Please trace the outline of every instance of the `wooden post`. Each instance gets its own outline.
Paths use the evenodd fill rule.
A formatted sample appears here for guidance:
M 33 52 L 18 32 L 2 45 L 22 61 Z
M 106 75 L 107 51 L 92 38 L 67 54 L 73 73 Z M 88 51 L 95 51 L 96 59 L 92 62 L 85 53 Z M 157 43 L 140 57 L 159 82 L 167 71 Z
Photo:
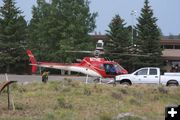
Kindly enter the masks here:
M 10 110 L 10 89 L 8 84 L 7 88 L 8 100 L 8 110 Z
M 10 85 L 7 85 L 7 89 L 8 103 L 8 110 L 11 110 L 11 102 L 10 89 Z M 6 81 L 9 81 L 7 73 L 5 75 Z M 14 108 L 14 103 L 12 103 L 13 105 L 13 111 L 15 107 Z M 13 100 L 12 99 L 12 101 L 13 101 Z
M 8 102 L 8 110 L 10 110 L 10 88 L 8 84 L 7 86 L 7 90 Z M 8 79 L 7 73 L 5 74 L 6 80 L 6 81 L 10 81 Z

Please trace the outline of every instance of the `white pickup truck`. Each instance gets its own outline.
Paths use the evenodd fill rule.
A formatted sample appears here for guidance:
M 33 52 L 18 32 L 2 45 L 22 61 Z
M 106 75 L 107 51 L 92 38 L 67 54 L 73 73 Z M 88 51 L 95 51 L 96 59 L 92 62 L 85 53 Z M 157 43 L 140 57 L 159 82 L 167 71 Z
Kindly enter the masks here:
M 120 82 L 120 84 L 132 85 L 133 84 L 162 84 L 168 86 L 176 86 L 180 85 L 180 74 L 176 74 L 170 73 L 164 75 L 160 75 L 160 69 L 155 67 L 145 67 L 147 68 L 142 68 L 137 70 L 131 74 L 119 75 L 115 77 L 115 81 L 118 82 Z

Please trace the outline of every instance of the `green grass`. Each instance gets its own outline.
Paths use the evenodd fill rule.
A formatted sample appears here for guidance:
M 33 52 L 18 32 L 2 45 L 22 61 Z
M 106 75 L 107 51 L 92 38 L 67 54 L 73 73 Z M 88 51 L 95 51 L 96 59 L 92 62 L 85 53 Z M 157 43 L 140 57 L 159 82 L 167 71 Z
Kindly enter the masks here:
M 63 120 L 108 120 L 115 119 L 119 114 L 124 113 L 130 113 L 134 115 L 123 118 L 119 120 L 164 120 L 164 116 L 165 106 L 175 104 L 180 104 L 180 87 L 171 87 L 157 86 L 137 85 L 128 87 L 118 85 L 114 88 L 112 85 L 100 84 L 87 84 L 71 80 L 63 80 L 65 81 L 53 82 L 49 82 L 46 84 L 37 83 L 33 83 L 25 85 L 16 84 L 11 86 L 11 94 L 13 98 L 15 105 L 16 111 L 7 111 L 7 96 L 6 92 L 3 92 L 0 97 L 0 120 Z

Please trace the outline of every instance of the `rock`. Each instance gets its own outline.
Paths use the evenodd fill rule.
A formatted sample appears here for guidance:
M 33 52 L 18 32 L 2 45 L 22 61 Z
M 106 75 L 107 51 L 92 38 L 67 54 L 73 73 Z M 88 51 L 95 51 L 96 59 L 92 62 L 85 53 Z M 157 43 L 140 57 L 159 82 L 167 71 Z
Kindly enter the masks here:
M 137 116 L 133 115 L 135 114 L 129 113 L 121 113 L 116 116 L 112 118 L 114 119 L 112 120 L 130 120 L 131 117 L 131 119 L 135 118 L 137 120 L 145 120 L 147 119 Z

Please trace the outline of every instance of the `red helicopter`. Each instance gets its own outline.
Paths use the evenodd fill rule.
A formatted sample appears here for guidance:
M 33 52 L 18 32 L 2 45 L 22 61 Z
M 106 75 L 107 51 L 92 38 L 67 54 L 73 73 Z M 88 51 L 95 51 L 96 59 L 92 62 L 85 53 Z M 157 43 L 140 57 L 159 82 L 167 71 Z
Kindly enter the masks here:
M 123 74 L 127 74 L 128 72 L 120 65 L 116 62 L 107 60 L 104 58 L 100 58 L 99 55 L 104 53 L 103 50 L 103 46 L 104 44 L 102 40 L 99 40 L 96 45 L 96 50 L 94 51 L 67 51 L 70 52 L 78 52 L 89 53 L 93 53 L 95 57 L 86 57 L 78 63 L 61 63 L 43 62 L 37 62 L 34 56 L 30 50 L 26 50 L 27 55 L 28 54 L 30 62 L 31 62 L 32 68 L 32 73 L 36 73 L 37 69 L 37 67 L 51 68 L 55 69 L 59 69 L 68 71 L 72 71 L 82 73 L 93 77 L 104 78 L 113 78 L 117 75 Z

